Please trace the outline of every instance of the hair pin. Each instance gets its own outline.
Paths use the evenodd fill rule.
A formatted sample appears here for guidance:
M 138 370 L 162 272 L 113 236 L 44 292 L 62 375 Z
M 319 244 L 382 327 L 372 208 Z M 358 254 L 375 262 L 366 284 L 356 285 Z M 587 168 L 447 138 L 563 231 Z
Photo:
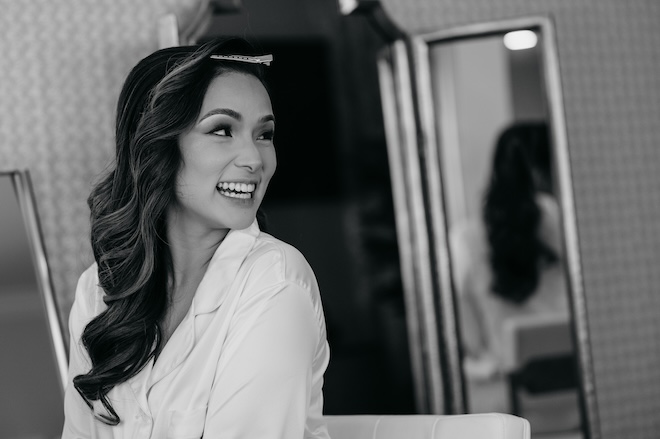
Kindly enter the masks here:
M 225 60 L 243 62 L 258 64 L 263 64 L 269 66 L 273 59 L 272 53 L 267 55 L 256 56 L 236 55 L 211 55 L 209 58 L 219 60 Z

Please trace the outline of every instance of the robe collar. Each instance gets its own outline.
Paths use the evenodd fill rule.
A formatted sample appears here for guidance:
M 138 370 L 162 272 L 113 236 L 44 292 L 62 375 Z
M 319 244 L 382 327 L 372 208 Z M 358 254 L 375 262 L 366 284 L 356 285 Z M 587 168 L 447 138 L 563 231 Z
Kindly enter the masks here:
M 233 283 L 240 268 L 253 247 L 260 232 L 256 219 L 248 228 L 240 230 L 231 229 L 216 250 L 199 285 L 192 303 L 194 315 L 198 315 L 215 311 L 222 303 Z

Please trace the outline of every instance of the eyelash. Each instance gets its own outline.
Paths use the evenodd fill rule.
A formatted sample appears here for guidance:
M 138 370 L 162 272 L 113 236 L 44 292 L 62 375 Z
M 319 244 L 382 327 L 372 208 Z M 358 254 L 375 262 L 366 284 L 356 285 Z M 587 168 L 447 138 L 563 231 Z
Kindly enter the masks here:
M 225 126 L 221 125 L 212 130 L 210 134 L 223 137 L 232 137 L 232 130 L 230 126 Z M 257 138 L 258 140 L 273 141 L 274 137 L 274 130 L 269 130 L 259 134 L 261 135 Z M 225 131 L 225 134 L 217 134 L 222 131 Z
M 211 133 L 212 134 L 219 136 L 231 136 L 232 131 L 230 126 L 226 125 L 220 125 L 212 130 Z M 224 135 L 220 134 L 217 133 L 224 130 L 226 132 Z
M 269 130 L 264 132 L 257 138 L 259 139 L 263 138 L 263 140 L 269 141 L 273 141 L 274 137 L 274 130 Z

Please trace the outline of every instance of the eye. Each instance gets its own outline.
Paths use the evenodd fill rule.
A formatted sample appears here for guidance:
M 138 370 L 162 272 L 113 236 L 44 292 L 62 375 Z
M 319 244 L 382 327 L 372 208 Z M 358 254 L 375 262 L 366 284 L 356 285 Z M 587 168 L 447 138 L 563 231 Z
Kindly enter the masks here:
M 213 129 L 210 133 L 211 134 L 222 137 L 231 137 L 232 135 L 232 131 L 230 126 L 226 125 L 220 125 Z
M 274 130 L 268 130 L 264 132 L 257 137 L 257 140 L 264 141 L 273 141 L 274 137 Z

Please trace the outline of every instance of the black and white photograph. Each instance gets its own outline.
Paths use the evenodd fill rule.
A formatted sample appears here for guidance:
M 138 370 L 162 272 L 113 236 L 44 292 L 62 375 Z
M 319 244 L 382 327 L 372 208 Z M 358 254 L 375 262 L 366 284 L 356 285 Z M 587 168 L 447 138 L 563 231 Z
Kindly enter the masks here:
M 117 0 L 0 0 L 0 439 L 657 439 L 660 423 L 660 3 L 652 0 Z

